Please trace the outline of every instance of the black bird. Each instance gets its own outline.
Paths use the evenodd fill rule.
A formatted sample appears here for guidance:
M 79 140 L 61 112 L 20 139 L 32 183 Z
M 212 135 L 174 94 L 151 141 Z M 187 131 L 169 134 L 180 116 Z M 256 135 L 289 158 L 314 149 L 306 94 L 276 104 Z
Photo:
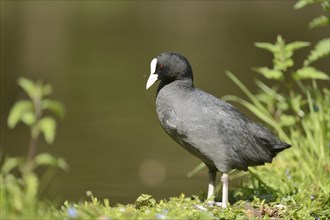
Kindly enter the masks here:
M 193 77 L 192 68 L 187 59 L 181 54 L 170 52 L 164 52 L 151 61 L 151 72 L 146 85 L 146 89 L 150 88 L 158 79 L 160 83 L 157 90 L 156 103 L 156 111 L 161 124 L 167 134 L 185 149 L 197 157 L 205 163 L 209 170 L 209 174 L 208 199 L 214 195 L 214 186 L 217 170 L 222 173 L 221 180 L 223 184 L 222 201 L 221 206 L 226 209 L 228 201 L 228 172 L 234 169 L 243 170 L 247 170 L 249 166 L 254 166 L 261 165 L 272 162 L 273 157 L 283 150 L 292 146 L 280 140 L 266 128 L 250 120 L 230 104 L 193 86 Z

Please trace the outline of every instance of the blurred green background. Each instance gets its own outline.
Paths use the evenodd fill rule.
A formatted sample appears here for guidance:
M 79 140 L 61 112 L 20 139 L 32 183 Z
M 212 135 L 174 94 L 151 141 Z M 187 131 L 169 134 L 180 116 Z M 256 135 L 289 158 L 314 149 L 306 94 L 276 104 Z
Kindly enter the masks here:
M 154 104 L 156 85 L 149 91 L 144 90 L 151 59 L 164 51 L 175 51 L 184 54 L 190 61 L 194 70 L 195 85 L 219 97 L 226 94 L 243 95 L 224 73 L 227 68 L 234 73 L 253 90 L 253 79 L 255 75 L 251 70 L 251 66 L 260 66 L 271 62 L 271 55 L 255 48 L 252 42 L 274 42 L 277 34 L 281 34 L 288 42 L 295 40 L 315 42 L 325 35 L 329 35 L 329 29 L 309 30 L 306 24 L 320 13 L 321 9 L 316 6 L 297 11 L 293 10 L 294 1 L 104 1 L 1 1 L 1 155 L 26 155 L 29 139 L 28 128 L 20 124 L 16 130 L 9 130 L 6 123 L 9 111 L 14 102 L 26 96 L 16 84 L 17 77 L 23 76 L 33 79 L 41 79 L 53 85 L 55 98 L 63 102 L 66 107 L 66 118 L 60 122 L 55 143 L 50 147 L 43 141 L 38 147 L 38 152 L 48 152 L 65 158 L 71 167 L 70 173 L 59 172 L 47 191 L 47 198 L 60 200 L 65 199 L 76 201 L 85 196 L 85 191 L 90 190 L 99 198 L 108 197 L 111 203 L 124 203 L 133 201 L 140 193 L 149 193 L 158 198 L 173 196 L 183 192 L 189 195 L 198 193 L 207 188 L 207 172 L 202 172 L 189 179 L 185 175 L 200 162 L 173 142 L 163 131 L 156 116 Z M 329 71 L 329 65 L 327 59 L 318 63 L 320 70 Z M 249 115 L 244 109 L 238 106 L 241 110 Z

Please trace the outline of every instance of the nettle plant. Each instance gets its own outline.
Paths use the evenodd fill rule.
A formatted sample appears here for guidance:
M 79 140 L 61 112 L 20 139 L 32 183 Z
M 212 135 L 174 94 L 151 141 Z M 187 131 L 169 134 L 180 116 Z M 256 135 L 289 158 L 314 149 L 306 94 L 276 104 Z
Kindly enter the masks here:
M 257 78 L 256 84 L 259 89 L 258 93 L 254 94 L 228 70 L 227 74 L 233 81 L 247 96 L 249 100 L 229 95 L 222 98 L 226 100 L 240 103 L 248 109 L 256 116 L 271 127 L 281 138 L 292 145 L 291 149 L 279 155 L 276 161 L 271 165 L 249 169 L 253 179 L 253 189 L 264 186 L 273 192 L 283 195 L 294 194 L 314 198 L 314 194 L 329 195 L 330 175 L 330 162 L 329 158 L 330 152 L 330 92 L 328 86 L 320 87 L 318 81 L 325 81 L 329 86 L 329 73 L 324 72 L 316 67 L 317 61 L 325 58 L 329 60 L 330 50 L 330 37 L 319 40 L 308 53 L 301 64 L 296 65 L 293 56 L 297 50 L 311 46 L 310 42 L 299 41 L 288 43 L 279 35 L 274 43 L 255 43 L 255 46 L 273 54 L 272 67 L 257 67 L 252 69 L 268 80 L 267 84 Z M 330 7 L 328 1 L 310 0 L 300 0 L 294 8 L 301 8 L 307 5 L 320 2 L 323 9 L 328 12 Z M 309 25 L 311 28 L 329 25 L 329 14 L 314 19 Z M 259 181 L 261 176 L 269 176 L 263 182 Z M 267 86 L 271 83 L 275 86 Z
M 23 90 L 25 91 L 29 98 L 30 99 L 25 100 L 21 100 L 16 102 L 10 111 L 8 119 L 8 126 L 12 129 L 16 126 L 18 122 L 22 122 L 27 125 L 30 129 L 31 138 L 30 141 L 29 150 L 27 158 L 28 161 L 33 161 L 36 154 L 36 149 L 38 141 L 40 134 L 44 135 L 45 140 L 48 144 L 52 144 L 54 141 L 56 129 L 56 121 L 54 117 L 48 115 L 44 116 L 46 110 L 56 115 L 61 118 L 64 116 L 64 109 L 62 104 L 58 101 L 47 98 L 52 92 L 52 88 L 51 85 L 42 83 L 41 80 L 35 83 L 29 79 L 23 78 L 19 78 L 18 83 Z
M 35 82 L 25 78 L 18 78 L 18 84 L 25 92 L 28 96 L 28 99 L 20 100 L 15 103 L 11 109 L 8 118 L 8 125 L 11 129 L 15 128 L 18 123 L 21 122 L 28 126 L 30 130 L 30 142 L 28 146 L 28 153 L 26 158 L 22 157 L 10 157 L 6 155 L 2 166 L 0 175 L 1 185 L 1 204 L 4 208 L 4 212 L 8 211 L 8 213 L 3 213 L 4 217 L 11 214 L 21 214 L 28 216 L 35 214 L 38 201 L 37 198 L 47 187 L 52 177 L 54 176 L 57 169 L 68 170 L 68 166 L 63 158 L 57 158 L 48 153 L 43 153 L 37 154 L 37 145 L 42 133 L 47 144 L 51 144 L 54 142 L 56 130 L 56 121 L 52 114 L 62 118 L 64 114 L 64 108 L 61 103 L 48 97 L 52 92 L 52 86 L 39 81 Z M 36 169 L 41 166 L 47 166 L 41 176 L 37 175 Z
M 315 198 L 316 193 L 320 195 L 319 199 L 325 195 L 330 199 L 330 178 L 330 147 L 330 92 L 328 87 L 318 85 L 318 81 L 325 81 L 329 86 L 329 73 L 320 70 L 315 65 L 320 59 L 329 59 L 330 51 L 330 38 L 324 38 L 317 42 L 307 54 L 303 62 L 297 65 L 294 55 L 297 50 L 311 46 L 311 42 L 299 41 L 286 43 L 282 36 L 277 36 L 275 43 L 261 42 L 255 43 L 256 47 L 272 53 L 273 57 L 271 67 L 256 67 L 251 69 L 263 77 L 255 81 L 259 89 L 258 93 L 253 93 L 231 72 L 227 71 L 228 76 L 246 95 L 248 99 L 244 99 L 233 95 L 226 95 L 222 99 L 240 103 L 278 134 L 281 139 L 291 144 L 293 147 L 279 155 L 272 164 L 254 168 L 249 168 L 249 172 L 252 178 L 244 184 L 248 192 L 266 199 L 273 200 L 279 196 L 294 195 L 303 198 Z M 295 6 L 296 10 L 311 4 L 319 3 L 326 14 L 313 19 L 309 24 L 310 28 L 329 26 L 329 2 L 324 0 L 299 0 Z M 187 175 L 191 177 L 206 166 L 201 163 Z M 231 176 L 232 180 L 247 176 L 243 173 L 234 171 Z M 266 78 L 267 83 L 263 82 Z M 266 85 L 271 83 L 273 86 Z M 269 178 L 260 178 L 265 176 Z

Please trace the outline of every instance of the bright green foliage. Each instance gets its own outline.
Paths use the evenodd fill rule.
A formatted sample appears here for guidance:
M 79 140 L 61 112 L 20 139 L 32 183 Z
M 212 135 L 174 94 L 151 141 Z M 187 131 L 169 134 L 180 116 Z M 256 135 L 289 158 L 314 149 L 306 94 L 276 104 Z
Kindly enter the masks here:
M 255 43 L 255 46 L 259 48 L 264 49 L 272 53 L 274 57 L 273 60 L 273 68 L 263 67 L 254 68 L 253 70 L 263 75 L 265 78 L 274 80 L 281 81 L 288 77 L 286 72 L 290 68 L 294 66 L 294 61 L 292 58 L 295 51 L 302 48 L 309 46 L 311 44 L 308 42 L 304 42 L 298 41 L 286 44 L 284 40 L 281 36 L 278 36 L 276 41 L 274 44 L 268 43 Z
M 146 194 L 141 194 L 143 195 L 139 196 L 135 202 L 135 204 L 137 208 L 144 207 L 152 207 L 156 204 L 156 200 L 151 197 L 153 196 Z
M 49 117 L 44 117 L 39 121 L 38 125 L 40 130 L 44 135 L 46 142 L 51 144 L 52 143 L 53 143 L 55 135 L 56 123 L 56 122 L 53 118 Z
M 240 189 L 235 192 L 235 198 L 240 200 L 234 203 L 226 209 L 207 205 L 207 201 L 201 201 L 198 196 L 187 197 L 183 194 L 177 197 L 172 197 L 167 200 L 156 201 L 152 196 L 145 194 L 140 195 L 133 204 L 121 205 L 123 204 L 111 205 L 108 199 L 100 200 L 93 196 L 91 192 L 87 192 L 89 199 L 82 202 L 76 203 L 64 202 L 60 209 L 56 209 L 49 204 L 41 203 L 38 206 L 39 209 L 31 216 L 36 219 L 40 218 L 45 219 L 94 219 L 104 220 L 117 219 L 208 219 L 212 220 L 217 219 L 312 219 L 316 218 L 325 219 L 329 216 L 329 209 L 322 209 L 322 201 L 324 198 L 311 197 L 305 198 L 298 198 L 296 195 L 283 197 L 270 202 L 265 199 L 260 199 L 258 196 L 244 197 L 248 194 L 254 194 L 258 195 L 261 191 L 248 191 L 248 189 Z M 18 218 L 21 215 L 11 216 Z M 300 204 L 303 199 L 305 204 Z M 261 184 L 260 189 L 264 189 Z
M 299 0 L 294 6 L 295 9 L 300 9 L 304 7 L 312 4 L 321 3 L 322 5 L 329 2 L 327 1 L 329 0 Z
M 65 114 L 63 105 L 58 101 L 49 99 L 44 99 L 42 102 L 42 109 L 45 110 L 49 110 L 51 111 L 59 117 L 63 118 Z
M 327 74 L 312 67 L 306 66 L 308 67 L 303 67 L 300 69 L 299 69 L 294 73 L 293 74 L 293 78 L 296 80 L 312 79 L 325 80 L 329 80 L 329 76 Z
M 52 93 L 52 87 L 39 81 L 36 83 L 28 79 L 22 77 L 18 79 L 18 83 L 27 94 L 30 100 L 21 100 L 16 102 L 12 108 L 9 115 L 8 120 L 8 124 L 9 128 L 14 128 L 20 121 L 24 123 L 30 127 L 31 133 L 36 140 L 38 137 L 40 132 L 43 134 L 47 143 L 52 144 L 54 140 L 55 136 L 56 126 L 56 121 L 51 117 L 46 117 L 42 118 L 44 111 L 48 110 L 60 117 L 64 117 L 64 109 L 63 105 L 59 102 L 54 100 L 44 98 Z
M 284 77 L 282 72 L 279 70 L 274 69 L 270 69 L 267 67 L 260 67 L 258 68 L 254 68 L 254 72 L 255 71 L 263 75 L 265 78 L 270 79 L 279 80 L 283 80 Z
M 325 13 L 324 15 L 321 15 L 315 18 L 309 23 L 309 27 L 312 28 L 327 26 L 329 25 L 330 21 L 329 13 L 330 9 L 330 4 L 329 0 L 300 0 L 295 4 L 294 8 L 296 9 L 300 9 L 308 5 L 320 3 L 321 7 Z
M 307 66 L 316 61 L 324 57 L 326 57 L 330 55 L 330 38 L 326 38 L 324 39 L 323 39 L 318 42 L 310 53 L 308 57 L 304 62 L 304 65 Z
M 0 199 L 1 213 L 1 218 L 6 219 L 17 219 L 17 217 L 32 218 L 36 216 L 40 203 L 38 199 L 39 196 L 38 189 L 42 183 L 36 173 L 32 171 L 41 166 L 45 166 L 49 167 L 60 168 L 64 170 L 68 170 L 68 166 L 63 158 L 56 158 L 49 154 L 45 153 L 36 156 L 35 161 L 32 168 L 27 166 L 26 159 L 18 157 L 9 157 L 5 159 L 1 168 L 0 179 L 1 184 L 0 187 L 1 195 Z M 47 170 L 42 176 L 48 176 L 51 170 Z
M 247 199 L 251 200 L 251 196 L 255 196 L 253 202 L 261 198 L 265 206 L 272 207 L 273 202 L 284 205 L 285 209 L 278 218 L 295 219 L 330 219 L 330 150 L 329 146 L 330 140 L 330 93 L 329 88 L 320 88 L 317 84 L 317 80 L 329 80 L 329 74 L 321 71 L 310 65 L 322 58 L 329 58 L 330 52 L 330 42 L 329 38 L 319 41 L 306 58 L 302 65 L 294 64 L 293 55 L 296 50 L 310 45 L 310 43 L 298 41 L 286 44 L 282 37 L 278 36 L 275 43 L 255 43 L 256 47 L 267 50 L 273 54 L 273 67 L 259 67 L 254 70 L 273 82 L 274 86 L 269 86 L 260 80 L 255 80 L 260 92 L 254 94 L 236 77 L 231 72 L 227 72 L 228 77 L 244 92 L 248 100 L 235 96 L 229 95 L 222 98 L 226 100 L 240 103 L 271 128 L 283 140 L 291 144 L 291 148 L 279 154 L 272 163 L 264 166 L 249 168 L 250 181 L 243 182 L 243 186 L 236 190 L 234 195 L 235 205 L 241 201 Z M 302 0 L 297 3 L 297 8 L 317 2 L 322 2 L 322 8 L 329 10 L 327 1 Z M 198 171 L 202 169 L 200 165 Z
M 325 16 L 326 15 L 322 15 L 320 16 L 315 18 L 309 23 L 309 27 L 312 28 L 318 27 L 325 26 L 329 25 L 329 17 Z
M 35 115 L 33 111 L 33 105 L 31 101 L 26 100 L 23 100 L 16 102 L 12 108 L 10 114 L 8 118 L 8 124 L 9 128 L 14 128 L 19 121 L 21 121 L 25 123 L 29 126 L 30 126 L 35 123 L 36 120 Z
M 305 61 L 304 65 L 293 70 L 293 62 L 292 57 L 294 50 L 307 46 L 308 42 L 294 42 L 286 45 L 282 37 L 278 37 L 276 44 L 262 43 L 255 43 L 258 47 L 274 53 L 273 68 L 262 67 L 254 69 L 268 79 L 274 80 L 277 86 L 270 87 L 258 79 L 256 83 L 260 90 L 258 94 L 254 94 L 238 79 L 231 72 L 226 73 L 240 89 L 245 93 L 249 100 L 245 100 L 235 96 L 224 96 L 226 100 L 238 102 L 248 109 L 276 132 L 281 139 L 291 144 L 292 148 L 278 155 L 273 163 L 260 167 L 250 168 L 251 180 L 244 184 L 243 190 L 250 188 L 252 193 L 259 194 L 259 198 L 265 198 L 267 202 L 280 199 L 288 205 L 296 206 L 295 210 L 287 211 L 284 218 L 302 219 L 311 218 L 330 219 L 330 150 L 329 146 L 330 140 L 330 92 L 328 88 L 322 88 L 318 87 L 316 80 L 329 80 L 329 74 L 321 71 L 309 65 L 322 58 L 329 58 L 329 38 L 320 41 L 309 54 Z M 313 1 L 299 1 L 300 7 L 304 4 L 308 4 Z
M 257 68 L 254 70 L 260 73 L 267 78 L 272 79 L 276 79 L 278 80 L 283 79 L 283 71 L 286 71 L 295 64 L 292 58 L 294 51 L 306 47 L 310 45 L 311 44 L 307 42 L 303 42 L 299 41 L 286 44 L 284 40 L 281 36 L 277 36 L 277 40 L 274 44 L 268 43 L 255 43 L 255 46 L 259 48 L 264 49 L 272 53 L 274 57 L 273 60 L 273 69 L 269 69 L 266 67 Z
M 54 170 L 60 168 L 64 170 L 68 170 L 68 166 L 64 159 L 55 157 L 47 153 L 36 155 L 36 148 L 40 132 L 44 135 L 46 142 L 50 144 L 54 142 L 56 127 L 56 122 L 54 118 L 49 116 L 43 116 L 44 111 L 50 111 L 60 116 L 64 116 L 64 108 L 60 102 L 44 98 L 52 93 L 52 86 L 38 82 L 34 82 L 25 78 L 19 78 L 18 83 L 27 94 L 30 99 L 17 101 L 12 108 L 9 114 L 8 121 L 8 126 L 12 129 L 16 126 L 18 122 L 22 122 L 30 128 L 31 138 L 29 149 L 29 153 L 27 158 L 17 157 L 9 157 L 6 154 L 4 161 L 1 161 L 2 166 L 0 176 L 0 195 L 1 219 L 16 219 L 19 217 L 29 218 L 33 219 L 37 214 L 40 207 L 45 205 L 39 203 L 39 193 L 45 188 L 54 174 Z M 35 170 L 42 165 L 46 167 L 40 177 L 36 174 Z

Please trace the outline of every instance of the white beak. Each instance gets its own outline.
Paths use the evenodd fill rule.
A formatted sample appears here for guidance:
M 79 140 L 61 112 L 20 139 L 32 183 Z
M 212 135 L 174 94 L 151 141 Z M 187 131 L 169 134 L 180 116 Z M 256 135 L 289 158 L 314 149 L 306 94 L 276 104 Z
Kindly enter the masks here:
M 157 81 L 158 77 L 158 76 L 159 75 L 155 74 L 157 62 L 157 60 L 155 57 L 151 62 L 150 66 L 151 72 L 146 85 L 146 89 L 148 89 Z

